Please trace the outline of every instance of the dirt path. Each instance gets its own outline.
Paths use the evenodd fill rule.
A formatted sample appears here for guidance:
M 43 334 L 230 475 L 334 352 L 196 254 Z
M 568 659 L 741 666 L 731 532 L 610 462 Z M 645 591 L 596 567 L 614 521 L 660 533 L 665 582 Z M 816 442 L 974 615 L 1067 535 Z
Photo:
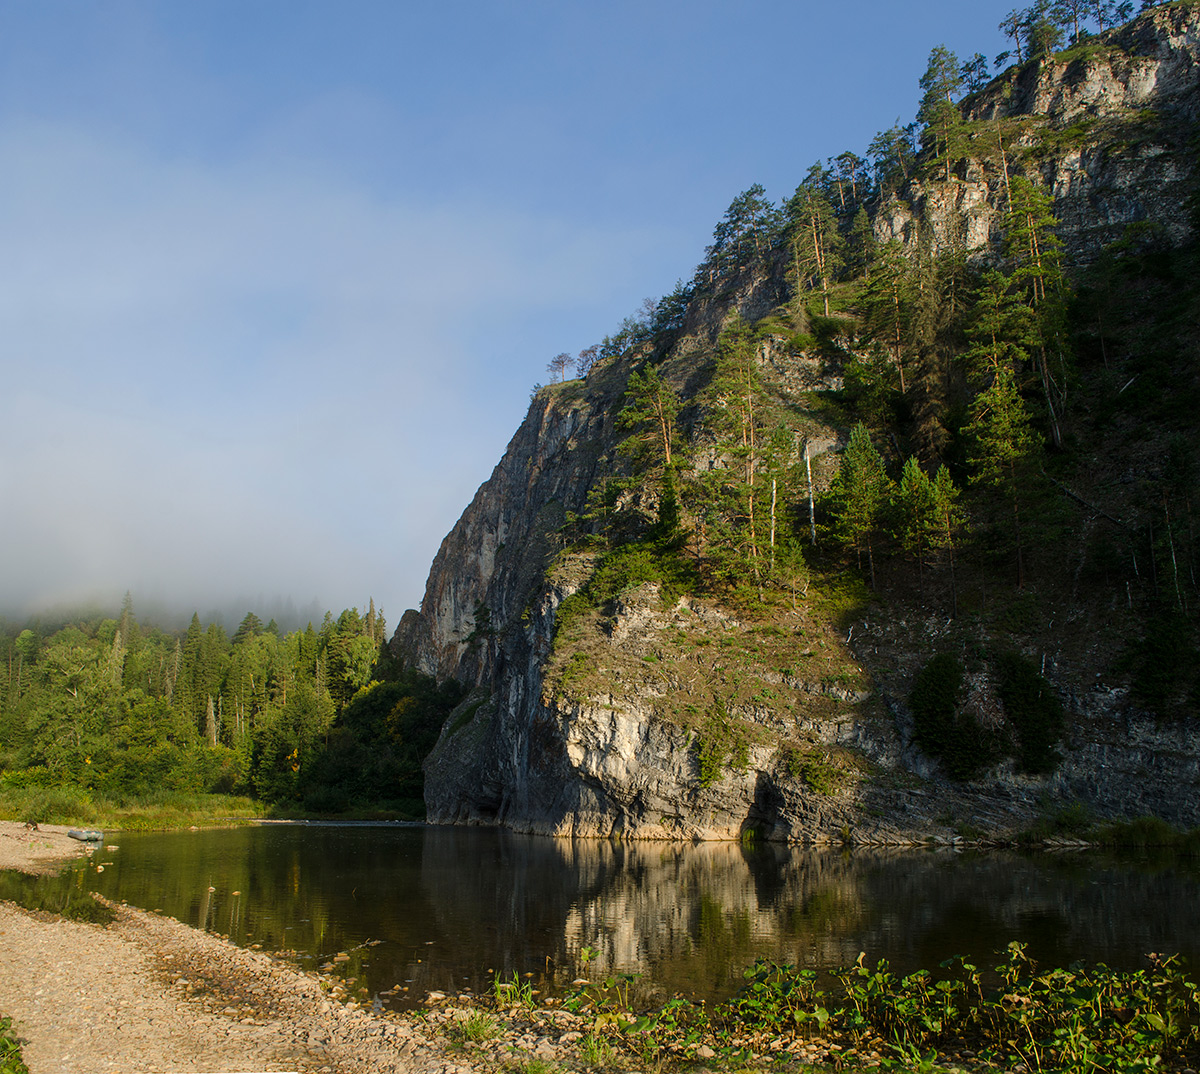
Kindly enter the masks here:
M 0 1012 L 12 1016 L 30 1074 L 89 1074 L 108 1071 L 192 1074 L 219 1071 L 287 1071 L 349 1074 L 402 1071 L 417 1074 L 473 1074 L 471 1065 L 425 1035 L 420 1017 L 368 1012 L 330 998 L 326 981 L 271 956 L 243 949 L 165 917 L 117 905 L 115 921 L 106 926 L 78 923 L 0 903 Z M 81 852 L 62 830 L 28 833 L 19 825 L 0 822 L 0 867 L 43 871 Z

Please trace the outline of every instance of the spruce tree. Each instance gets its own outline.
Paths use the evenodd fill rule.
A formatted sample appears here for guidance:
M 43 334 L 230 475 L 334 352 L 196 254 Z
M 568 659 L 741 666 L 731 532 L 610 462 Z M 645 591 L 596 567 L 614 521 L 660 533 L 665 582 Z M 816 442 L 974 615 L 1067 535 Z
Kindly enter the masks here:
M 1018 391 L 1013 373 L 1008 367 L 1000 365 L 987 389 L 976 398 L 967 432 L 971 440 L 970 459 L 977 483 L 998 491 L 1011 507 L 1013 536 L 1015 545 L 1018 589 L 1026 584 L 1022 509 L 1030 495 L 1032 483 L 1040 468 L 1041 443 L 1033 429 L 1028 410 Z

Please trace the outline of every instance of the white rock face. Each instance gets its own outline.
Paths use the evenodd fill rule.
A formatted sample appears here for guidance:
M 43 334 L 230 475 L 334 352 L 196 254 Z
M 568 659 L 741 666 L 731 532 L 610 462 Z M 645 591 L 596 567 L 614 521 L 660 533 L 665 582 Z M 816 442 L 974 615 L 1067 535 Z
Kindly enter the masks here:
M 967 162 L 949 181 L 913 185 L 876 215 L 874 229 L 877 241 L 930 242 L 937 253 L 960 244 L 969 253 L 985 257 L 999 237 L 1004 200 L 1004 173 L 998 162 L 995 122 L 1026 118 L 1031 125 L 1013 143 L 1010 123 L 1006 151 L 1014 174 L 1026 174 L 1054 194 L 1059 236 L 1074 259 L 1086 261 L 1106 244 L 1120 238 L 1129 224 L 1153 221 L 1173 243 L 1186 239 L 1192 228 L 1186 208 L 1195 155 L 1180 132 L 1200 115 L 1200 13 L 1193 7 L 1173 6 L 1156 9 L 1124 28 L 1103 35 L 1065 61 L 1047 61 L 1010 69 L 964 103 L 964 118 L 982 125 L 972 132 L 980 151 L 965 150 Z M 1039 144 L 1041 130 L 1074 131 L 1056 151 Z M 1021 163 L 1022 152 L 1037 148 L 1033 159 Z

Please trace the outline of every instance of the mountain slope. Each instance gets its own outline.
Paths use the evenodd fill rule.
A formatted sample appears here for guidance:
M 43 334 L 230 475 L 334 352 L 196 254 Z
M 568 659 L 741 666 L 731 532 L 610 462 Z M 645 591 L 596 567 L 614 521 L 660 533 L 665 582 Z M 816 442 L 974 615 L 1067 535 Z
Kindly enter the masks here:
M 873 238 L 862 268 L 821 277 L 803 244 L 805 217 L 794 199 L 786 226 L 749 200 L 751 221 L 725 246 L 720 231 L 677 317 L 601 358 L 585 378 L 541 389 L 503 458 L 438 551 L 420 612 L 405 613 L 392 647 L 423 671 L 476 687 L 447 723 L 425 769 L 429 818 L 566 835 L 888 841 L 1020 828 L 1040 812 L 1082 804 L 1095 815 L 1154 813 L 1182 823 L 1199 823 L 1200 749 L 1186 675 L 1197 604 L 1190 500 L 1195 495 L 1195 407 L 1167 405 L 1148 382 L 1197 400 L 1193 222 L 1200 16 L 1196 4 L 1174 3 L 1068 51 L 1016 66 L 958 105 L 953 152 L 927 148 L 908 180 L 861 202 Z M 1046 454 L 1030 475 L 1024 550 L 1008 529 L 1005 501 L 979 478 L 977 415 L 1004 362 L 973 372 L 989 265 L 1010 272 L 1002 301 L 1018 321 L 1021 263 L 1012 250 L 1014 189 L 1048 193 L 1064 268 L 1076 284 L 1061 316 L 1062 374 L 1026 337 L 1011 364 Z M 907 457 L 955 475 L 970 519 L 956 551 L 930 547 L 909 557 L 883 524 L 854 551 L 839 552 L 838 471 L 855 421 L 869 424 L 893 478 Z M 639 464 L 623 409 L 651 370 L 677 402 L 684 463 Z M 740 345 L 754 379 L 754 415 L 739 441 L 720 429 L 738 397 L 721 388 L 721 370 Z M 932 731 L 914 687 L 940 654 L 962 671 L 940 731 Z M 896 340 L 871 321 L 891 249 L 899 249 L 906 292 L 895 286 Z M 1148 693 L 1162 652 L 1153 624 L 1169 621 L 1180 679 Z M 852 252 L 857 216 L 844 200 L 828 236 Z M 823 523 L 818 544 L 809 537 L 810 490 Z M 1186 476 L 1174 482 L 1164 460 L 1174 451 Z

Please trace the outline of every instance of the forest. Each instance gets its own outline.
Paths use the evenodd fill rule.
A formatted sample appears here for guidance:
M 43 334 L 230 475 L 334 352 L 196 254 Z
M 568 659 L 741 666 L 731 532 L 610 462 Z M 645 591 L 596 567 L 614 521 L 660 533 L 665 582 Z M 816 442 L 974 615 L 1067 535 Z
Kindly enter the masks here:
M 386 655 L 386 622 L 371 600 L 365 616 L 353 608 L 287 635 L 248 612 L 231 637 L 218 623 L 202 624 L 197 614 L 181 636 L 139 624 L 129 594 L 117 616 L 65 622 L 0 623 L 0 808 L 31 820 L 86 816 L 97 801 L 120 805 L 207 794 L 251 797 L 266 807 L 322 813 L 369 810 L 392 816 L 415 817 L 423 812 L 421 763 L 460 692 L 453 683 L 439 688 L 432 680 L 400 667 Z

